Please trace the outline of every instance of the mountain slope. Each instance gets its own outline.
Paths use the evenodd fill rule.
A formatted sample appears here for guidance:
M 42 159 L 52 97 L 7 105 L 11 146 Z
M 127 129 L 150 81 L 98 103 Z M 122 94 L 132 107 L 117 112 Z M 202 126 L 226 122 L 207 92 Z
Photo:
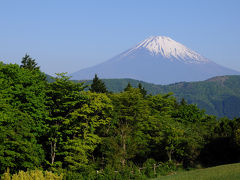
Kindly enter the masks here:
M 237 76 L 221 76 L 212 78 L 204 81 L 194 82 L 183 82 L 167 85 L 157 85 L 136 80 L 130 79 L 103 79 L 109 91 L 115 92 L 119 92 L 123 90 L 129 82 L 134 87 L 138 87 L 138 83 L 142 84 L 149 94 L 153 94 L 173 92 L 176 97 L 180 100 L 183 98 L 189 103 L 197 104 L 201 109 L 205 109 L 208 114 L 217 115 L 215 116 L 222 117 L 226 116 L 230 118 L 240 117 L 240 76 L 236 75 Z M 88 81 L 87 84 L 91 84 L 91 81 Z
M 96 73 L 100 78 L 129 78 L 141 80 L 148 82 L 159 84 L 166 84 L 184 81 L 195 81 L 204 80 L 213 76 L 228 75 L 240 74 L 239 72 L 226 68 L 215 63 L 209 60 L 168 37 L 156 36 L 147 39 L 143 41 L 134 47 L 107 61 L 101 64 L 88 68 L 79 71 L 72 74 L 70 74 L 74 80 L 87 79 L 92 79 Z

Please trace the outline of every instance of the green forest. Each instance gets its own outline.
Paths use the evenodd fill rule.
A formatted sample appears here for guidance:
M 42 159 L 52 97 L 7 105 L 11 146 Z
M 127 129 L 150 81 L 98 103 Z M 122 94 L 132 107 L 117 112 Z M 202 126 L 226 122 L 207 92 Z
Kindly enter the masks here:
M 240 117 L 240 75 L 230 75 L 226 76 L 218 76 L 204 81 L 192 82 L 180 82 L 172 84 L 166 85 L 158 85 L 149 83 L 142 81 L 131 79 L 101 79 L 106 85 L 107 89 L 112 92 L 122 92 L 129 82 L 134 87 L 138 87 L 139 82 L 147 90 L 148 94 L 156 95 L 160 93 L 163 94 L 170 92 L 172 92 L 179 102 L 183 97 L 189 104 L 197 104 L 198 107 L 205 110 L 207 114 L 214 115 L 218 117 L 227 117 L 232 119 L 236 117 Z M 93 81 L 87 81 L 85 82 L 90 85 Z M 74 82 L 79 82 L 78 80 Z
M 145 179 L 168 175 L 180 169 L 185 170 L 201 167 L 207 167 L 237 162 L 240 160 L 240 118 L 227 119 L 206 114 L 204 110 L 200 109 L 195 104 L 189 104 L 183 99 L 177 100 L 172 92 L 151 95 L 140 83 L 134 88 L 129 82 L 121 92 L 109 92 L 102 80 L 95 76 L 91 85 L 81 82 L 72 82 L 65 73 L 59 73 L 51 82 L 47 81 L 47 76 L 42 72 L 34 59 L 27 55 L 22 60 L 21 65 L 0 63 L 0 172 L 2 179 L 13 179 L 22 176 L 39 176 L 51 179 L 84 179 L 88 180 L 103 179 Z

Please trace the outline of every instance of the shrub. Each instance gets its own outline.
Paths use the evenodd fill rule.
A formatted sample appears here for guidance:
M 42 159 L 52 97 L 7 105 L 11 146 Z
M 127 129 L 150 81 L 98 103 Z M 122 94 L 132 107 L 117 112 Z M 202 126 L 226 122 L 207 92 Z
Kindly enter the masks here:
M 177 169 L 176 164 L 172 161 L 167 161 L 167 162 L 159 164 L 157 167 L 157 173 L 161 175 L 167 175 L 171 173 L 176 171 Z
M 4 173 L 2 177 L 2 180 L 62 180 L 63 178 L 63 176 L 61 175 L 55 174 L 51 172 L 48 171 L 34 170 L 23 172 L 25 171 L 20 171 L 17 173 L 12 175 L 12 178 L 9 170 L 6 170 L 8 171 Z
M 156 174 L 154 174 L 154 164 L 156 164 L 156 161 L 153 159 L 147 159 L 145 163 L 144 161 L 143 168 L 142 172 L 147 176 L 147 177 L 152 178 L 156 177 Z

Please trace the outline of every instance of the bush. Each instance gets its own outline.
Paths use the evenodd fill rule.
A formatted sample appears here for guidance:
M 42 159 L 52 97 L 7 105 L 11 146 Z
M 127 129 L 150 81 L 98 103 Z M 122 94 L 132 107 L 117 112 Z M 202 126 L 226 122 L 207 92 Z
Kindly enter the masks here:
M 62 180 L 63 178 L 63 176 L 62 175 L 58 175 L 48 171 L 35 170 L 27 171 L 28 172 L 21 171 L 17 172 L 19 173 L 13 174 L 12 177 L 8 169 L 7 172 L 4 173 L 1 179 L 4 180 Z
M 145 161 L 143 165 L 143 169 L 142 171 L 147 177 L 152 178 L 156 177 L 156 173 L 155 175 L 156 171 L 154 174 L 154 163 L 155 165 L 157 164 L 155 160 L 153 159 L 147 159 L 146 163 Z
M 103 171 L 98 173 L 98 178 L 96 179 L 103 180 L 107 180 L 118 179 L 119 173 L 117 172 L 115 172 L 115 170 L 111 165 L 107 165 L 104 169 Z
M 84 180 L 84 176 L 83 178 L 82 174 L 75 172 L 67 172 L 64 177 L 65 180 Z
M 133 164 L 129 164 L 128 166 L 123 167 L 120 169 L 115 170 L 111 165 L 107 165 L 103 171 L 98 173 L 97 179 L 100 180 L 126 180 L 133 179 L 140 180 L 145 179 L 145 175 L 140 172 L 138 167 Z
M 167 175 L 171 173 L 176 171 L 177 169 L 176 164 L 172 161 L 167 161 L 167 162 L 159 164 L 156 169 L 157 170 L 157 174 L 163 175 Z

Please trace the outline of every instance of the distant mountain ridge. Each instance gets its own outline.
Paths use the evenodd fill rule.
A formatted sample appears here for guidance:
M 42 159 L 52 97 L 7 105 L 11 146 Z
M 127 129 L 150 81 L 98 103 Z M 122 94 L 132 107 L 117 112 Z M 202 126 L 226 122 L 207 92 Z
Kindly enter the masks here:
M 146 39 L 138 44 L 134 47 L 124 52 L 101 64 L 88 68 L 83 69 L 70 75 L 74 80 L 87 79 L 92 79 L 95 73 L 101 78 L 111 79 L 116 78 L 131 78 L 157 84 L 167 84 L 185 81 L 198 81 L 207 79 L 215 76 L 228 75 L 239 75 L 240 72 L 221 66 L 193 51 L 168 37 L 160 36 L 154 36 Z
M 138 83 L 141 83 L 142 85 L 147 91 L 150 94 L 166 93 L 173 92 L 176 97 L 180 100 L 183 98 L 189 103 L 197 104 L 200 109 L 205 109 L 208 114 L 215 115 L 219 117 L 223 117 L 225 116 L 231 118 L 240 117 L 240 75 L 235 75 L 231 76 L 220 76 L 209 79 L 204 81 L 194 82 L 183 82 L 167 85 L 157 85 L 150 83 L 145 82 L 132 79 L 102 79 L 106 85 L 108 90 L 114 92 L 119 92 L 123 90 L 129 82 L 133 87 L 138 87 Z M 91 81 L 87 81 L 87 84 L 91 84 Z

